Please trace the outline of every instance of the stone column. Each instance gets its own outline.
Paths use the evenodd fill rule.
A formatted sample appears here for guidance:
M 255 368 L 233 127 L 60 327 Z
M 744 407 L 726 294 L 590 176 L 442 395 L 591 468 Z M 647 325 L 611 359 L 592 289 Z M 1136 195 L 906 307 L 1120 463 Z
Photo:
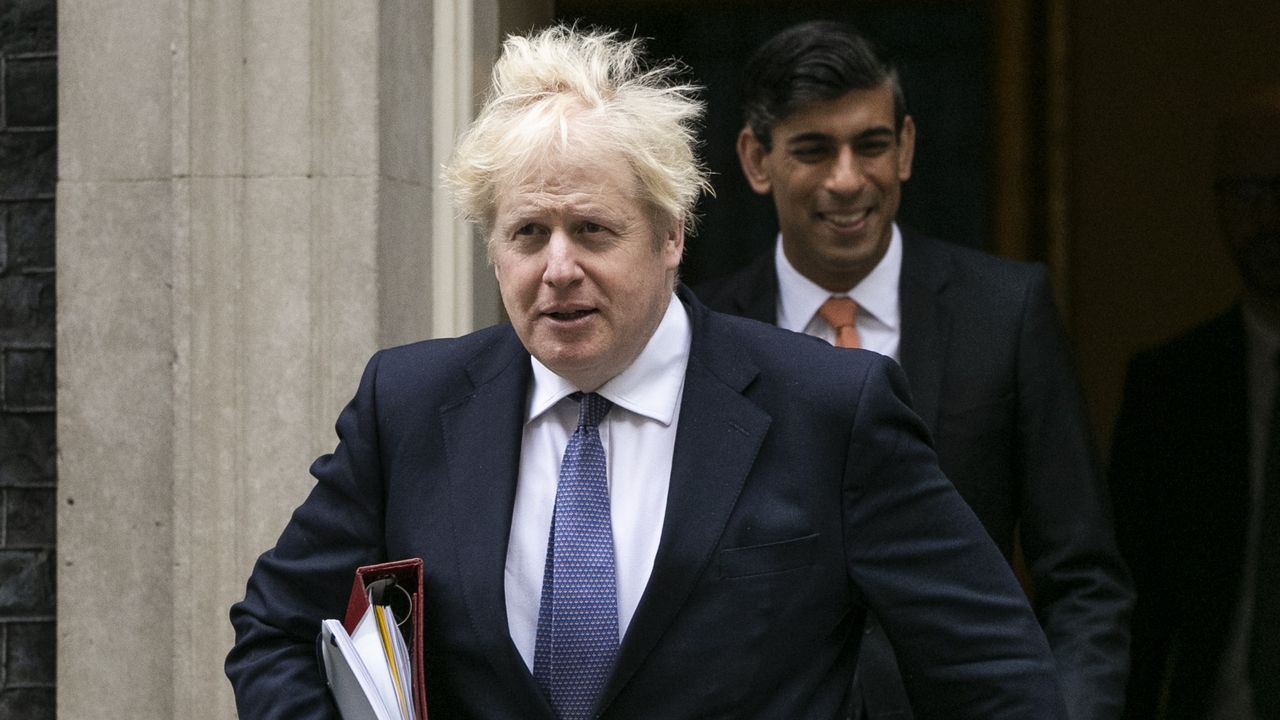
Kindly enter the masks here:
M 59 180 L 57 188 L 58 496 L 58 712 L 61 717 L 234 718 L 234 705 L 220 667 L 233 635 L 226 616 L 258 554 L 270 545 L 312 483 L 305 468 L 335 443 L 331 424 L 353 391 L 365 359 L 379 346 L 467 330 L 497 318 L 489 272 L 473 253 L 469 231 L 455 225 L 434 184 L 451 139 L 431 132 L 442 116 L 464 122 L 472 102 L 475 65 L 486 68 L 496 37 L 496 3 L 470 0 L 245 0 L 135 0 L 125 3 L 59 2 Z

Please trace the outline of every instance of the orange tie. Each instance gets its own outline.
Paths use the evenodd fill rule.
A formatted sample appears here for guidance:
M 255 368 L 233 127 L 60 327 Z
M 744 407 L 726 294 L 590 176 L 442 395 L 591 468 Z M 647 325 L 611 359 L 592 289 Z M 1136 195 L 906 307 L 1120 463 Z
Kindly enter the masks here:
M 831 297 L 818 309 L 818 315 L 835 330 L 835 346 L 847 348 L 860 348 L 860 340 L 856 326 L 857 304 L 851 297 Z

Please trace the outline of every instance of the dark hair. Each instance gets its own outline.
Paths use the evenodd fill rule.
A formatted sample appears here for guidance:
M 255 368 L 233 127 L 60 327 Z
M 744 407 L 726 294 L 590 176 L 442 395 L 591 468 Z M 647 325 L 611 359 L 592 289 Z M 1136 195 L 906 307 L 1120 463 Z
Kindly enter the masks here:
M 828 21 L 812 21 L 793 26 L 775 35 L 756 50 L 746 65 L 741 86 L 744 121 L 767 150 L 771 148 L 772 132 L 775 126 L 792 114 L 812 103 L 837 99 L 851 91 L 878 87 L 888 81 L 893 92 L 895 132 L 901 131 L 906 114 L 905 98 L 895 69 L 879 58 L 870 43 L 846 24 Z

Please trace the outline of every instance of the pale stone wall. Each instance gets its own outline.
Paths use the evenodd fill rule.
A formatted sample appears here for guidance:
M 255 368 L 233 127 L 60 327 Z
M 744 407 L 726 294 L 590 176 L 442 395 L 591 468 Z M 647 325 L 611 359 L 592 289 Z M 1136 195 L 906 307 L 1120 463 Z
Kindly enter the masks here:
M 172 582 L 174 497 L 172 254 L 175 246 L 170 136 L 172 111 L 169 9 L 165 0 L 145 0 L 113 6 L 67 2 L 59 3 L 59 177 L 56 199 L 58 294 L 58 433 L 60 445 L 58 503 L 58 714 L 62 717 L 173 717 L 171 697 L 174 587 Z M 128 668 L 127 682 L 121 682 L 121 668 Z
M 61 717 L 228 718 L 236 714 L 221 662 L 233 638 L 226 610 L 240 595 L 255 556 L 269 546 L 312 483 L 305 468 L 333 445 L 333 421 L 354 390 L 364 361 L 378 347 L 430 336 L 460 333 L 499 319 L 492 276 L 436 186 L 439 166 L 470 111 L 498 43 L 499 3 L 495 0 L 248 0 L 134 0 L 112 4 L 64 0 L 58 4 L 60 63 L 59 181 L 57 186 L 58 352 L 58 712 Z

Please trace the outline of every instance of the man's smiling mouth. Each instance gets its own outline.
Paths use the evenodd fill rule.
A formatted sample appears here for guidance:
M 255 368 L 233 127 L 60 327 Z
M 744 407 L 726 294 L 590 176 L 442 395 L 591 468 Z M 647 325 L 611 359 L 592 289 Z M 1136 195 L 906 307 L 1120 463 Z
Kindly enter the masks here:
M 863 208 L 865 209 L 855 211 L 839 212 L 827 211 L 818 213 L 820 218 L 840 227 L 853 227 L 861 223 L 866 220 L 870 212 L 870 208 Z

